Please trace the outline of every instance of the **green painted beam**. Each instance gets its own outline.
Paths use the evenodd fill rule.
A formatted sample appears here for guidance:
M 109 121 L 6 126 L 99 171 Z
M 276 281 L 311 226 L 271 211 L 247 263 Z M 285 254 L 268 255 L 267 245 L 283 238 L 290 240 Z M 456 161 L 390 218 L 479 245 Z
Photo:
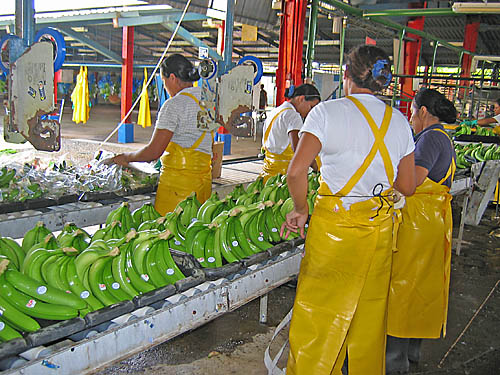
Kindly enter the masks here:
M 122 17 L 118 18 L 118 27 L 129 26 L 139 26 L 155 24 L 160 24 L 166 22 L 179 22 L 182 12 L 176 12 L 171 14 L 157 15 L 146 16 L 130 17 Z M 186 13 L 183 22 L 188 21 L 196 21 L 208 19 L 206 15 L 194 13 Z
M 412 17 L 415 16 L 456 16 L 457 14 L 450 8 L 424 8 L 422 9 L 389 9 L 377 11 L 367 10 L 363 11 L 363 17 L 385 17 L 408 16 Z
M 114 52 L 108 49 L 99 43 L 88 38 L 81 33 L 75 31 L 70 28 L 61 27 L 57 27 L 62 33 L 84 44 L 93 50 L 103 55 L 119 64 L 122 64 L 122 60 L 121 56 Z
M 428 33 L 399 24 L 383 17 L 375 17 L 373 18 L 368 18 L 373 22 L 381 24 L 389 28 L 400 31 L 405 30 L 406 34 L 410 33 L 421 37 L 425 39 L 432 40 L 439 43 L 442 46 L 455 51 L 458 53 L 463 52 L 468 54 L 474 56 L 475 54 L 460 47 L 455 46 L 451 44 L 446 41 Z M 363 10 L 353 7 L 341 1 L 335 0 L 321 0 L 321 3 L 327 4 L 343 11 L 348 14 L 363 18 Z
M 317 30 L 318 6 L 318 0 L 312 0 L 309 17 L 308 36 L 307 42 L 306 59 L 306 77 L 311 78 L 312 76 L 312 63 L 314 59 L 315 47 L 316 34 Z
M 207 45 L 202 41 L 194 36 L 187 30 L 180 25 L 177 32 L 177 36 L 189 42 L 195 47 L 201 47 L 208 48 L 209 56 L 216 61 L 223 60 L 222 56 L 221 56 L 212 48 Z M 161 24 L 161 25 L 170 31 L 173 32 L 177 26 L 177 22 L 165 22 Z

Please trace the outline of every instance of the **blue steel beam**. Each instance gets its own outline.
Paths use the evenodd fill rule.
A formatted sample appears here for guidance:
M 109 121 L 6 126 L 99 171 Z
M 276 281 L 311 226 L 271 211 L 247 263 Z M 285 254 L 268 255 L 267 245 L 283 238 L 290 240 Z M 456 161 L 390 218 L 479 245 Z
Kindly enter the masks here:
M 209 53 L 209 57 L 217 61 L 223 60 L 222 56 L 221 56 L 212 48 L 207 45 L 202 41 L 194 36 L 187 30 L 181 26 L 178 28 L 177 35 L 191 44 L 196 47 L 201 47 L 208 48 Z M 161 24 L 161 25 L 170 31 L 173 32 L 177 26 L 177 22 L 165 22 Z
M 84 44 L 93 50 L 99 53 L 120 64 L 122 63 L 122 59 L 120 55 L 108 49 L 97 42 L 90 39 L 78 32 L 76 32 L 69 28 L 59 27 L 58 28 L 63 34 L 67 35 L 76 40 Z
M 227 0 L 227 4 L 225 24 L 224 39 L 224 60 L 226 71 L 228 71 L 233 66 L 232 62 L 233 44 L 234 15 L 234 6 L 235 0 Z
M 160 24 L 166 22 L 179 22 L 182 12 L 174 12 L 176 13 L 161 15 L 142 16 L 134 17 L 121 17 L 117 19 L 117 23 L 118 27 L 129 26 L 138 26 L 156 24 Z M 206 15 L 194 13 L 187 13 L 182 21 L 196 21 L 208 19 Z

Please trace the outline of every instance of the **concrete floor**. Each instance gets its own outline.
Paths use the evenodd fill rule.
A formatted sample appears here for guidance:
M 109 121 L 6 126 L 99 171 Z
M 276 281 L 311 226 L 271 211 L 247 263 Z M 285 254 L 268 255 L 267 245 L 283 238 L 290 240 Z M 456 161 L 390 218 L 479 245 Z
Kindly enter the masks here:
M 76 140 L 94 141 L 97 145 L 101 142 L 113 131 L 120 121 L 120 107 L 109 104 L 104 105 L 98 105 L 90 110 L 90 118 L 86 124 L 75 124 L 72 120 L 72 111 L 69 105 L 65 107 L 61 123 L 61 134 L 63 138 L 70 138 Z M 260 150 L 260 136 L 255 143 L 253 139 L 241 138 L 237 139 L 233 136 L 231 147 L 231 154 L 224 157 L 226 159 L 238 158 L 248 156 L 254 156 L 258 154 Z M 154 126 L 146 128 L 139 126 L 134 126 L 134 143 L 120 144 L 120 147 L 135 150 L 140 148 L 149 142 L 154 129 Z M 109 141 L 113 146 L 118 144 L 117 132 Z M 153 125 L 156 118 L 156 110 L 152 109 L 151 114 Z M 134 123 L 137 118 L 138 111 L 133 111 L 131 118 Z

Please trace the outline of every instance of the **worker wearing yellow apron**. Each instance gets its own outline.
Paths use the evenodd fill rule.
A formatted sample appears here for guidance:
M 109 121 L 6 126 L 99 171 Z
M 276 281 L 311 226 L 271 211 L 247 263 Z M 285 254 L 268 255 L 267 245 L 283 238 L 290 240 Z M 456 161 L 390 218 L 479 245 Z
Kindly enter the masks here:
M 386 311 L 394 242 L 393 231 L 397 222 L 393 207 L 393 186 L 404 194 L 412 194 L 415 189 L 413 155 L 414 146 L 408 122 L 401 113 L 393 110 L 373 95 L 391 81 L 389 58 L 381 49 L 373 46 L 364 46 L 354 49 L 348 56 L 344 85 L 348 97 L 321 103 L 310 112 L 302 129 L 297 151 L 288 169 L 288 184 L 295 208 L 287 217 L 285 228 L 302 234 L 307 220 L 307 168 L 318 152 L 322 160 L 320 188 L 308 229 L 304 256 L 300 270 L 289 335 L 290 347 L 286 374 L 340 375 L 347 354 L 349 375 L 385 375 Z
M 410 362 L 418 362 L 421 338 L 438 338 L 446 333 L 451 256 L 452 228 L 451 196 L 449 192 L 456 167 L 454 147 L 440 122 L 455 123 L 456 111 L 452 103 L 440 93 L 434 90 L 424 89 L 417 94 L 413 102 L 411 123 L 416 133 L 416 143 L 415 156 L 417 189 L 414 195 L 406 199 L 406 204 L 402 210 L 402 221 L 398 231 L 397 242 L 397 250 L 394 254 L 389 298 L 388 317 L 387 372 L 408 371 Z
M 201 89 L 193 86 L 193 82 L 200 78 L 196 68 L 184 56 L 177 54 L 173 54 L 163 61 L 161 68 L 161 74 L 164 85 L 170 97 L 162 106 L 158 114 L 154 132 L 149 144 L 136 152 L 120 154 L 112 158 L 112 162 L 125 166 L 131 161 L 149 161 L 156 160 L 165 152 L 161 158 L 162 166 L 155 203 L 156 210 L 162 215 L 174 210 L 177 204 L 195 191 L 199 201 L 203 202 L 211 195 L 211 154 L 213 138 L 210 133 L 200 131 L 197 127 L 197 117 L 201 107 L 199 100 Z
M 211 155 L 197 150 L 205 138 L 213 140 L 213 134 L 205 132 L 200 132 L 201 134 L 197 140 L 188 148 L 182 147 L 171 140 L 166 148 L 166 152 L 161 158 L 162 167 L 155 202 L 155 209 L 163 215 L 174 210 L 178 203 L 182 201 L 193 192 L 196 192 L 197 199 L 202 203 L 208 199 L 211 194 L 212 181 L 211 166 Z M 198 99 L 192 94 L 186 92 L 178 93 L 190 98 L 202 109 Z
M 320 102 L 320 96 L 319 91 L 312 85 L 308 84 L 304 84 L 287 91 L 285 96 L 290 99 L 279 106 L 272 111 L 265 124 L 263 131 L 263 138 L 262 142 L 265 155 L 263 170 L 261 174 L 265 183 L 270 177 L 280 174 L 286 174 L 290 160 L 292 159 L 298 140 L 298 134 L 303 124 L 303 120 L 312 108 Z

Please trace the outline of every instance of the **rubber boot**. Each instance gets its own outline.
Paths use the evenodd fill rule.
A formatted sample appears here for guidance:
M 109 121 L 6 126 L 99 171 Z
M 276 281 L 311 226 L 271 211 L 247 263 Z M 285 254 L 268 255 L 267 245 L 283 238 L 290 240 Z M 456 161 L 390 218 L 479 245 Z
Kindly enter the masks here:
M 417 338 L 411 338 L 409 342 L 408 353 L 408 360 L 412 363 L 418 364 L 420 357 L 420 351 L 422 340 L 423 339 Z
M 400 374 L 404 374 L 408 373 L 409 369 L 408 351 L 409 343 L 410 339 L 393 337 L 394 336 L 387 336 L 386 353 L 386 375 Z

